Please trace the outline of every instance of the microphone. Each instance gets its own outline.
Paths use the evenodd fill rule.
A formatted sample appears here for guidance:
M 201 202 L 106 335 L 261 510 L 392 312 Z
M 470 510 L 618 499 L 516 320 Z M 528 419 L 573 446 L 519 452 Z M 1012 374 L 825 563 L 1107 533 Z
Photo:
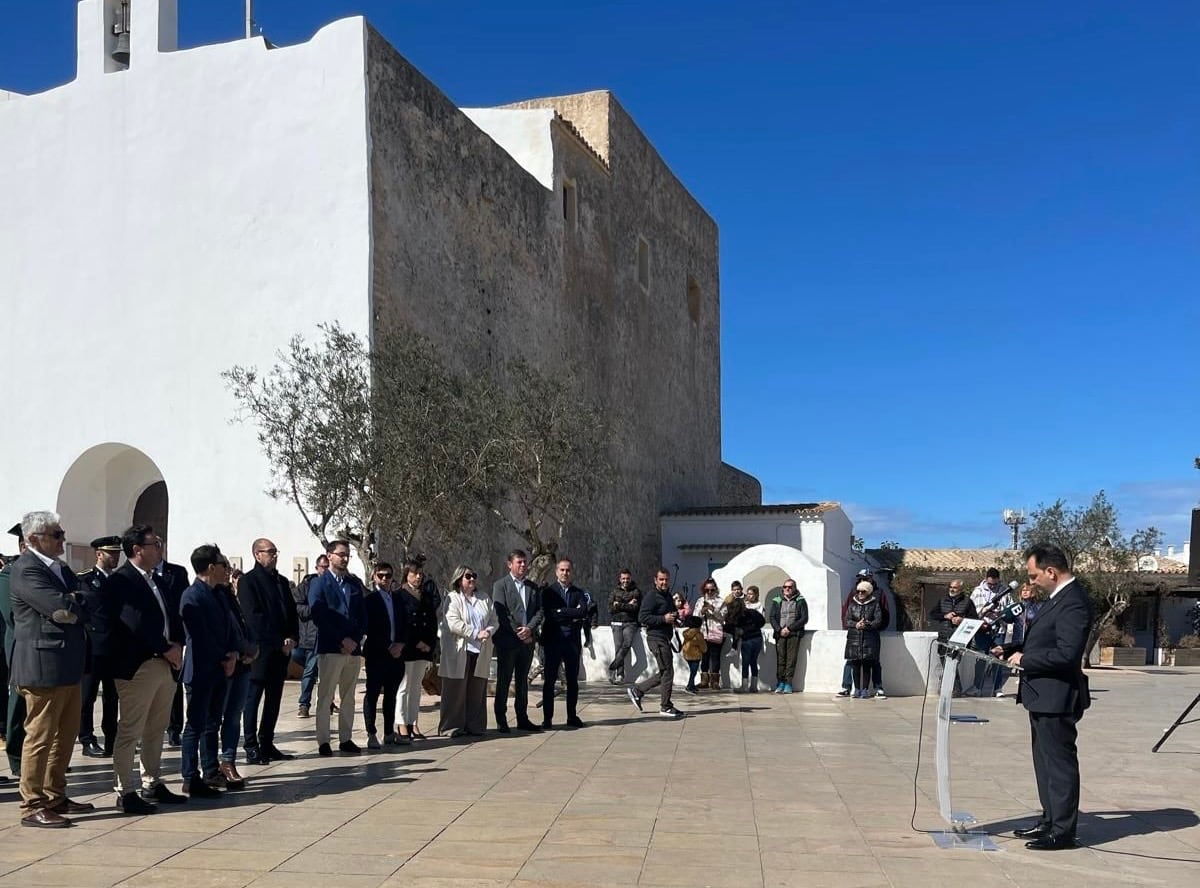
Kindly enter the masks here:
M 995 594 L 991 600 L 986 604 L 979 614 L 980 619 L 988 619 L 987 615 L 991 613 L 998 605 L 1002 599 L 1018 589 L 1020 585 L 1018 581 L 1014 580 Z

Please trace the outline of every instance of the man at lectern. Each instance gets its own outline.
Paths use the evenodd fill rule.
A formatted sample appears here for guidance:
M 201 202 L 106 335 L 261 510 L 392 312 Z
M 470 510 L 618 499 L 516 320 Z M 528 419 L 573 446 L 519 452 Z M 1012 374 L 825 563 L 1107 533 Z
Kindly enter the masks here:
M 1033 850 L 1056 850 L 1075 847 L 1080 787 L 1077 746 L 1077 723 L 1090 704 L 1089 684 L 1081 664 L 1094 613 L 1088 592 L 1075 580 L 1064 552 L 1056 546 L 1041 543 L 1025 551 L 1029 580 L 1048 596 L 1034 619 L 1030 620 L 1022 643 L 992 650 L 996 655 L 1007 654 L 1008 663 L 1021 668 L 1017 701 L 1028 709 L 1031 727 L 1033 764 L 1043 814 L 1033 826 L 1013 831 L 1016 836 L 1029 839 L 1025 846 Z

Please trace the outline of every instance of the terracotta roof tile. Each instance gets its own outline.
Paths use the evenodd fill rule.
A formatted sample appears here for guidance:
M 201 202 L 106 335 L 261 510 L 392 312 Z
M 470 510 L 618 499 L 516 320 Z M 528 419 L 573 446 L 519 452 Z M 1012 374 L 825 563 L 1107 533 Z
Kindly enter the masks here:
M 664 517 L 712 515 L 750 515 L 773 514 L 793 514 L 813 517 L 840 507 L 840 503 L 832 502 L 810 503 L 773 504 L 728 506 L 703 506 L 677 510 L 668 510 L 659 514 Z

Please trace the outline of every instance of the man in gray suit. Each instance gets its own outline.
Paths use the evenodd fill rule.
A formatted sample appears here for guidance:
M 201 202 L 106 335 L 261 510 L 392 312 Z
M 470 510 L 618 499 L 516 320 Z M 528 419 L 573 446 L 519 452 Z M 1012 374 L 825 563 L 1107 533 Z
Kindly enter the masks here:
M 12 665 L 12 682 L 25 700 L 27 709 L 20 781 L 22 826 L 53 828 L 70 827 L 71 821 L 63 814 L 93 811 L 94 805 L 71 801 L 66 794 L 66 775 L 80 724 L 81 687 L 85 656 L 84 609 L 77 591 L 78 579 L 59 558 L 63 553 L 65 536 L 58 514 L 43 511 L 27 513 L 21 523 L 28 550 L 18 558 L 10 579 L 15 642 Z
M 515 678 L 515 712 L 518 729 L 537 733 L 542 729 L 530 720 L 527 713 L 529 676 L 538 632 L 544 619 L 541 603 L 541 593 L 537 586 L 527 579 L 528 559 L 524 551 L 515 549 L 508 556 L 508 573 L 493 585 L 492 597 L 499 624 L 494 636 L 497 661 L 497 673 L 494 703 L 494 712 L 499 733 L 508 733 L 507 710 L 509 688 Z

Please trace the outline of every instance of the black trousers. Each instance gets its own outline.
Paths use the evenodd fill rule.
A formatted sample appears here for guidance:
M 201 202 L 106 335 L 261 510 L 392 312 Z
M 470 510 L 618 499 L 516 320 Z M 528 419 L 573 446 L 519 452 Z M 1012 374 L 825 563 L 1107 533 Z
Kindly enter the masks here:
M 1046 714 L 1030 712 L 1033 763 L 1039 795 L 1043 810 L 1042 821 L 1048 824 L 1051 836 L 1076 836 L 1080 790 L 1080 779 L 1076 741 L 1078 717 L 1072 714 Z
M 10 685 L 7 712 L 7 718 L 6 749 L 11 772 L 15 777 L 20 775 L 22 749 L 25 736 L 25 723 L 27 712 L 27 706 L 25 698 Z
M 243 748 L 248 751 L 264 748 L 269 750 L 274 744 L 275 730 L 279 715 L 283 689 L 286 678 L 289 656 L 277 650 L 259 655 L 265 658 L 257 675 L 252 675 L 245 705 L 243 709 Z M 259 717 L 259 707 L 261 703 L 262 708 L 261 721 Z
M 115 741 L 118 718 L 118 697 L 114 679 L 108 676 L 100 677 L 93 671 L 84 674 L 81 684 L 81 716 L 79 738 L 81 743 L 96 742 L 94 719 L 94 708 L 98 692 L 102 687 L 102 710 L 101 729 L 104 740 L 103 747 L 106 753 L 111 753 Z
M 552 723 L 554 711 L 554 686 L 561 665 L 566 681 L 566 709 L 568 719 L 575 718 L 577 714 L 578 686 L 582 649 L 570 643 L 554 639 L 551 643 L 544 645 L 545 661 L 543 692 L 543 723 L 548 725 Z
M 184 692 L 182 682 L 178 682 L 172 704 L 168 726 L 168 732 L 174 735 L 181 735 L 184 725 Z
M 528 701 L 529 675 L 532 665 L 534 645 L 522 643 L 519 647 L 505 650 L 497 648 L 497 667 L 494 704 L 494 713 L 497 725 L 506 724 L 509 689 L 515 678 L 514 708 L 517 724 L 528 723 Z
M 366 684 L 363 706 L 364 724 L 368 735 L 376 735 L 378 703 L 381 692 L 383 697 L 384 733 L 389 735 L 395 730 L 396 720 L 396 706 L 398 691 L 405 674 L 405 660 L 398 658 L 366 658 Z

